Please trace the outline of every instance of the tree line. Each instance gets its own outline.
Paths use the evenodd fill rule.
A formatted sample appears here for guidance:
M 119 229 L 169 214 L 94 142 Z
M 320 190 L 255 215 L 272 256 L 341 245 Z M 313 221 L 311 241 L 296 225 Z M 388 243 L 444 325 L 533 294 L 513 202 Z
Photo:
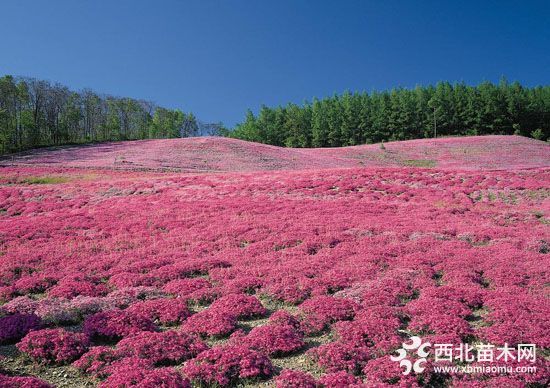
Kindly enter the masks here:
M 315 99 L 300 106 L 292 103 L 272 108 L 263 105 L 256 116 L 249 109 L 244 121 L 236 126 L 227 136 L 286 147 L 333 147 L 440 136 L 484 135 L 489 134 L 515 134 L 545 140 L 550 137 L 550 86 L 524 87 L 517 82 L 510 83 L 503 79 L 498 84 L 484 82 L 476 86 L 471 86 L 461 83 L 440 82 L 435 85 L 411 89 L 399 88 L 388 91 L 365 93 L 349 92 L 322 99 Z
M 14 152 L 44 146 L 108 141 L 197 136 L 200 130 L 200 124 L 192 113 L 185 113 L 179 110 L 160 107 L 149 101 L 103 95 L 88 89 L 81 91 L 73 91 L 62 85 L 32 78 L 7 76 L 0 77 L 0 154 Z

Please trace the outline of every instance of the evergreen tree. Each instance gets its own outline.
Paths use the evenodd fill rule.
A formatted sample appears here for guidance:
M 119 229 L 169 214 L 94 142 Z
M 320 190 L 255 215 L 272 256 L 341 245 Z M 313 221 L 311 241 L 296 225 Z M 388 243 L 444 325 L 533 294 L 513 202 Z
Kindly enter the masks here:
M 230 134 L 234 137 L 282 146 L 297 147 L 311 147 L 342 146 L 383 141 L 433 137 L 436 127 L 438 136 L 450 136 L 494 134 L 518 134 L 546 139 L 550 136 L 550 86 L 530 88 L 524 88 L 517 82 L 510 84 L 503 78 L 497 86 L 487 81 L 475 87 L 460 83 L 440 82 L 434 86 L 416 87 L 412 90 L 400 88 L 389 92 L 353 93 L 347 91 L 342 94 L 298 106 L 294 104 L 273 108 L 262 106 L 257 120 L 249 111 L 244 122 L 238 125 Z

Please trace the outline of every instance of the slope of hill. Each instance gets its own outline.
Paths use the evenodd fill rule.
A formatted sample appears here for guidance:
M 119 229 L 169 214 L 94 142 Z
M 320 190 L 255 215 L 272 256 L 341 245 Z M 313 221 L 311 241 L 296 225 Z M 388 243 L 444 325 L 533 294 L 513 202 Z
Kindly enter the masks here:
M 169 169 L 198 172 L 225 171 L 289 170 L 359 167 L 395 167 L 406 166 L 463 169 L 488 169 L 533 168 L 550 166 L 550 146 L 544 142 L 517 136 L 479 136 L 435 139 L 424 139 L 386 143 L 383 148 L 378 144 L 336 148 L 302 149 L 283 148 L 228 138 L 210 137 L 114 142 L 83 146 L 57 147 L 34 150 L 6 157 L 0 160 L 0 165 L 19 165 L 131 169 Z
M 232 386 L 274 386 L 286 367 L 332 383 L 334 375 L 325 374 L 326 368 L 345 376 L 350 369 L 369 386 L 464 386 L 463 375 L 437 377 L 437 383 L 416 384 L 416 377 L 408 378 L 391 358 L 402 343 L 410 340 L 404 333 L 421 333 L 423 341 L 459 347 L 464 338 L 500 347 L 506 344 L 538 344 L 545 351 L 550 347 L 548 288 L 548 238 L 550 169 L 503 171 L 467 171 L 400 168 L 364 168 L 207 174 L 19 166 L 0 170 L 0 374 L 36 376 L 58 387 L 96 387 L 98 373 L 113 373 L 101 386 L 116 386 L 133 376 L 176 376 L 180 369 L 199 386 L 215 386 L 214 378 L 236 381 Z M 474 386 L 511 387 L 544 385 L 548 380 L 547 361 L 542 357 L 534 364 L 509 360 L 509 369 L 533 364 L 543 372 L 476 378 Z M 178 369 L 150 368 L 152 362 L 180 363 Z M 80 357 L 79 370 L 70 365 L 53 365 Z M 201 352 L 207 346 L 193 339 L 204 337 L 212 349 Z M 0 387 L 23 386 L 10 379 Z M 26 333 L 43 322 L 47 329 Z M 213 367 L 221 371 L 211 378 Z M 326 387 L 344 386 L 327 382 Z
M 429 376 L 419 384 L 416 376 L 405 376 L 391 357 L 412 332 L 433 344 L 452 344 L 455 349 L 465 340 L 497 346 L 535 343 L 546 352 L 550 345 L 547 328 L 550 311 L 548 300 L 550 173 L 548 144 L 523 138 L 496 136 L 413 141 L 335 149 L 287 149 L 221 138 L 140 141 L 33 151 L 2 162 L 14 166 L 0 168 L 0 387 L 22 386 L 21 376 L 35 376 L 57 387 L 97 386 L 99 376 L 107 378 L 101 386 L 118 386 L 120 381 L 149 379 L 157 386 L 169 376 L 178 382 L 171 386 L 185 386 L 180 370 L 197 386 L 213 386 L 218 381 L 230 381 L 233 386 L 273 386 L 286 376 L 285 367 L 327 387 L 340 386 L 341 376 L 372 386 L 464 386 L 464 375 Z M 548 381 L 547 360 L 539 357 L 536 372 L 492 377 L 472 375 L 474 386 L 543 386 Z M 437 168 L 385 168 L 377 166 L 413 166 Z M 525 367 L 511 359 L 508 368 Z M 164 364 L 178 367 L 152 368 Z

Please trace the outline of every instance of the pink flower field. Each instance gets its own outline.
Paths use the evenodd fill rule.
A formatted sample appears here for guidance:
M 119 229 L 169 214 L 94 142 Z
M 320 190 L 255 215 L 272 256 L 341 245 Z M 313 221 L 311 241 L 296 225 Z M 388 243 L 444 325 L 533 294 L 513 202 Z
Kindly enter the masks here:
M 382 149 L 379 143 L 349 147 L 307 149 L 285 148 L 227 138 L 209 137 L 115 142 L 75 147 L 66 146 L 62 147 L 33 150 L 0 159 L 0 166 L 37 166 L 120 169 L 125 170 L 163 170 L 189 172 L 234 172 L 266 170 L 294 170 L 363 167 L 434 167 L 446 169 L 486 170 L 503 169 L 535 168 L 548 166 L 549 153 L 547 144 L 533 139 L 516 136 L 491 136 L 424 139 L 385 143 Z
M 321 150 L 282 149 L 227 139 L 154 140 L 37 151 L 3 160 L 0 169 L 0 387 L 160 387 L 259 386 L 282 387 L 544 387 L 550 382 L 550 293 L 550 150 L 548 144 L 518 137 L 497 136 L 388 143 L 384 151 L 377 145 Z M 526 362 L 537 370 L 525 373 L 487 371 L 468 374 L 436 371 L 437 362 L 429 356 L 423 371 L 404 374 L 402 367 L 391 359 L 413 335 L 433 344 L 511 346 L 536 343 L 536 360 Z M 497 365 L 524 366 L 526 360 L 493 360 Z

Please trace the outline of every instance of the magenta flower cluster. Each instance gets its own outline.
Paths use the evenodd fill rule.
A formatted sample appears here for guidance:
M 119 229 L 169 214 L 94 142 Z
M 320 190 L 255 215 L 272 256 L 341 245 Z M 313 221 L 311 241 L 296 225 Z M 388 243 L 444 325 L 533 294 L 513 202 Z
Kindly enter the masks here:
M 277 388 L 318 388 L 318 383 L 315 378 L 308 373 L 302 371 L 287 369 L 283 370 L 275 380 Z
M 33 377 L 8 376 L 6 375 L 0 374 L 0 387 L 11 388 L 53 388 L 53 386 L 46 382 L 40 379 Z
M 110 388 L 114 387 L 121 388 L 131 387 L 138 388 L 155 388 L 159 387 L 168 388 L 191 388 L 189 381 L 182 376 L 177 370 L 168 367 L 153 369 L 140 368 L 132 365 L 128 365 L 118 369 L 99 385 L 100 388 Z
M 242 319 L 258 317 L 264 316 L 267 312 L 267 311 L 256 297 L 238 293 L 240 294 L 229 294 L 218 299 L 213 302 L 210 308 L 217 311 L 228 314 L 234 314 L 237 318 Z
M 262 379 L 270 377 L 273 372 L 273 367 L 269 357 L 259 352 L 255 351 L 243 346 L 219 346 L 203 352 L 193 359 L 185 363 L 183 371 L 191 380 L 201 384 L 227 386 L 241 379 Z
M 187 319 L 182 328 L 185 332 L 196 334 L 206 337 L 206 336 L 219 337 L 227 336 L 237 328 L 237 316 L 226 311 L 221 311 L 208 308 L 193 315 Z
M 139 301 L 131 305 L 127 310 L 127 312 L 133 315 L 140 315 L 161 325 L 168 325 L 166 326 L 181 324 L 192 315 L 185 300 L 181 299 L 176 299 L 162 298 L 160 299 L 156 299 L 143 301 Z
M 138 314 L 133 314 L 126 310 L 110 310 L 112 311 L 102 312 L 90 316 L 84 321 L 83 328 L 83 332 L 89 337 L 93 339 L 115 341 L 127 336 L 144 331 L 153 332 L 158 329 L 151 319 Z
M 70 332 L 64 329 L 41 329 L 43 330 L 32 331 L 28 334 L 17 344 L 17 348 L 30 357 L 40 362 L 56 364 L 64 364 L 74 361 L 87 351 L 89 344 L 88 337 L 84 334 L 80 333 Z
M 35 330 L 40 328 L 42 324 L 40 318 L 33 314 L 26 314 L 14 313 L 16 314 L 0 317 L 0 345 L 19 341 L 23 337 L 32 330 Z
M 346 320 L 350 320 L 354 318 L 356 311 L 360 309 L 360 305 L 352 300 L 327 296 L 318 296 L 309 299 L 300 305 L 300 308 L 305 317 L 302 325 L 308 334 L 313 334 L 318 333 L 326 329 L 329 325 L 338 321 Z
M 182 332 L 172 331 L 153 333 L 143 332 L 120 341 L 117 346 L 118 354 L 124 357 L 137 357 L 145 359 L 157 365 L 175 365 L 194 357 L 203 351 L 208 349 L 207 345 L 197 338 Z
M 259 326 L 252 329 L 248 335 L 241 339 L 241 342 L 250 348 L 260 351 L 271 356 L 281 356 L 293 353 L 301 349 L 305 346 L 303 339 L 303 335 L 290 325 L 285 325 L 269 324 L 267 325 Z

